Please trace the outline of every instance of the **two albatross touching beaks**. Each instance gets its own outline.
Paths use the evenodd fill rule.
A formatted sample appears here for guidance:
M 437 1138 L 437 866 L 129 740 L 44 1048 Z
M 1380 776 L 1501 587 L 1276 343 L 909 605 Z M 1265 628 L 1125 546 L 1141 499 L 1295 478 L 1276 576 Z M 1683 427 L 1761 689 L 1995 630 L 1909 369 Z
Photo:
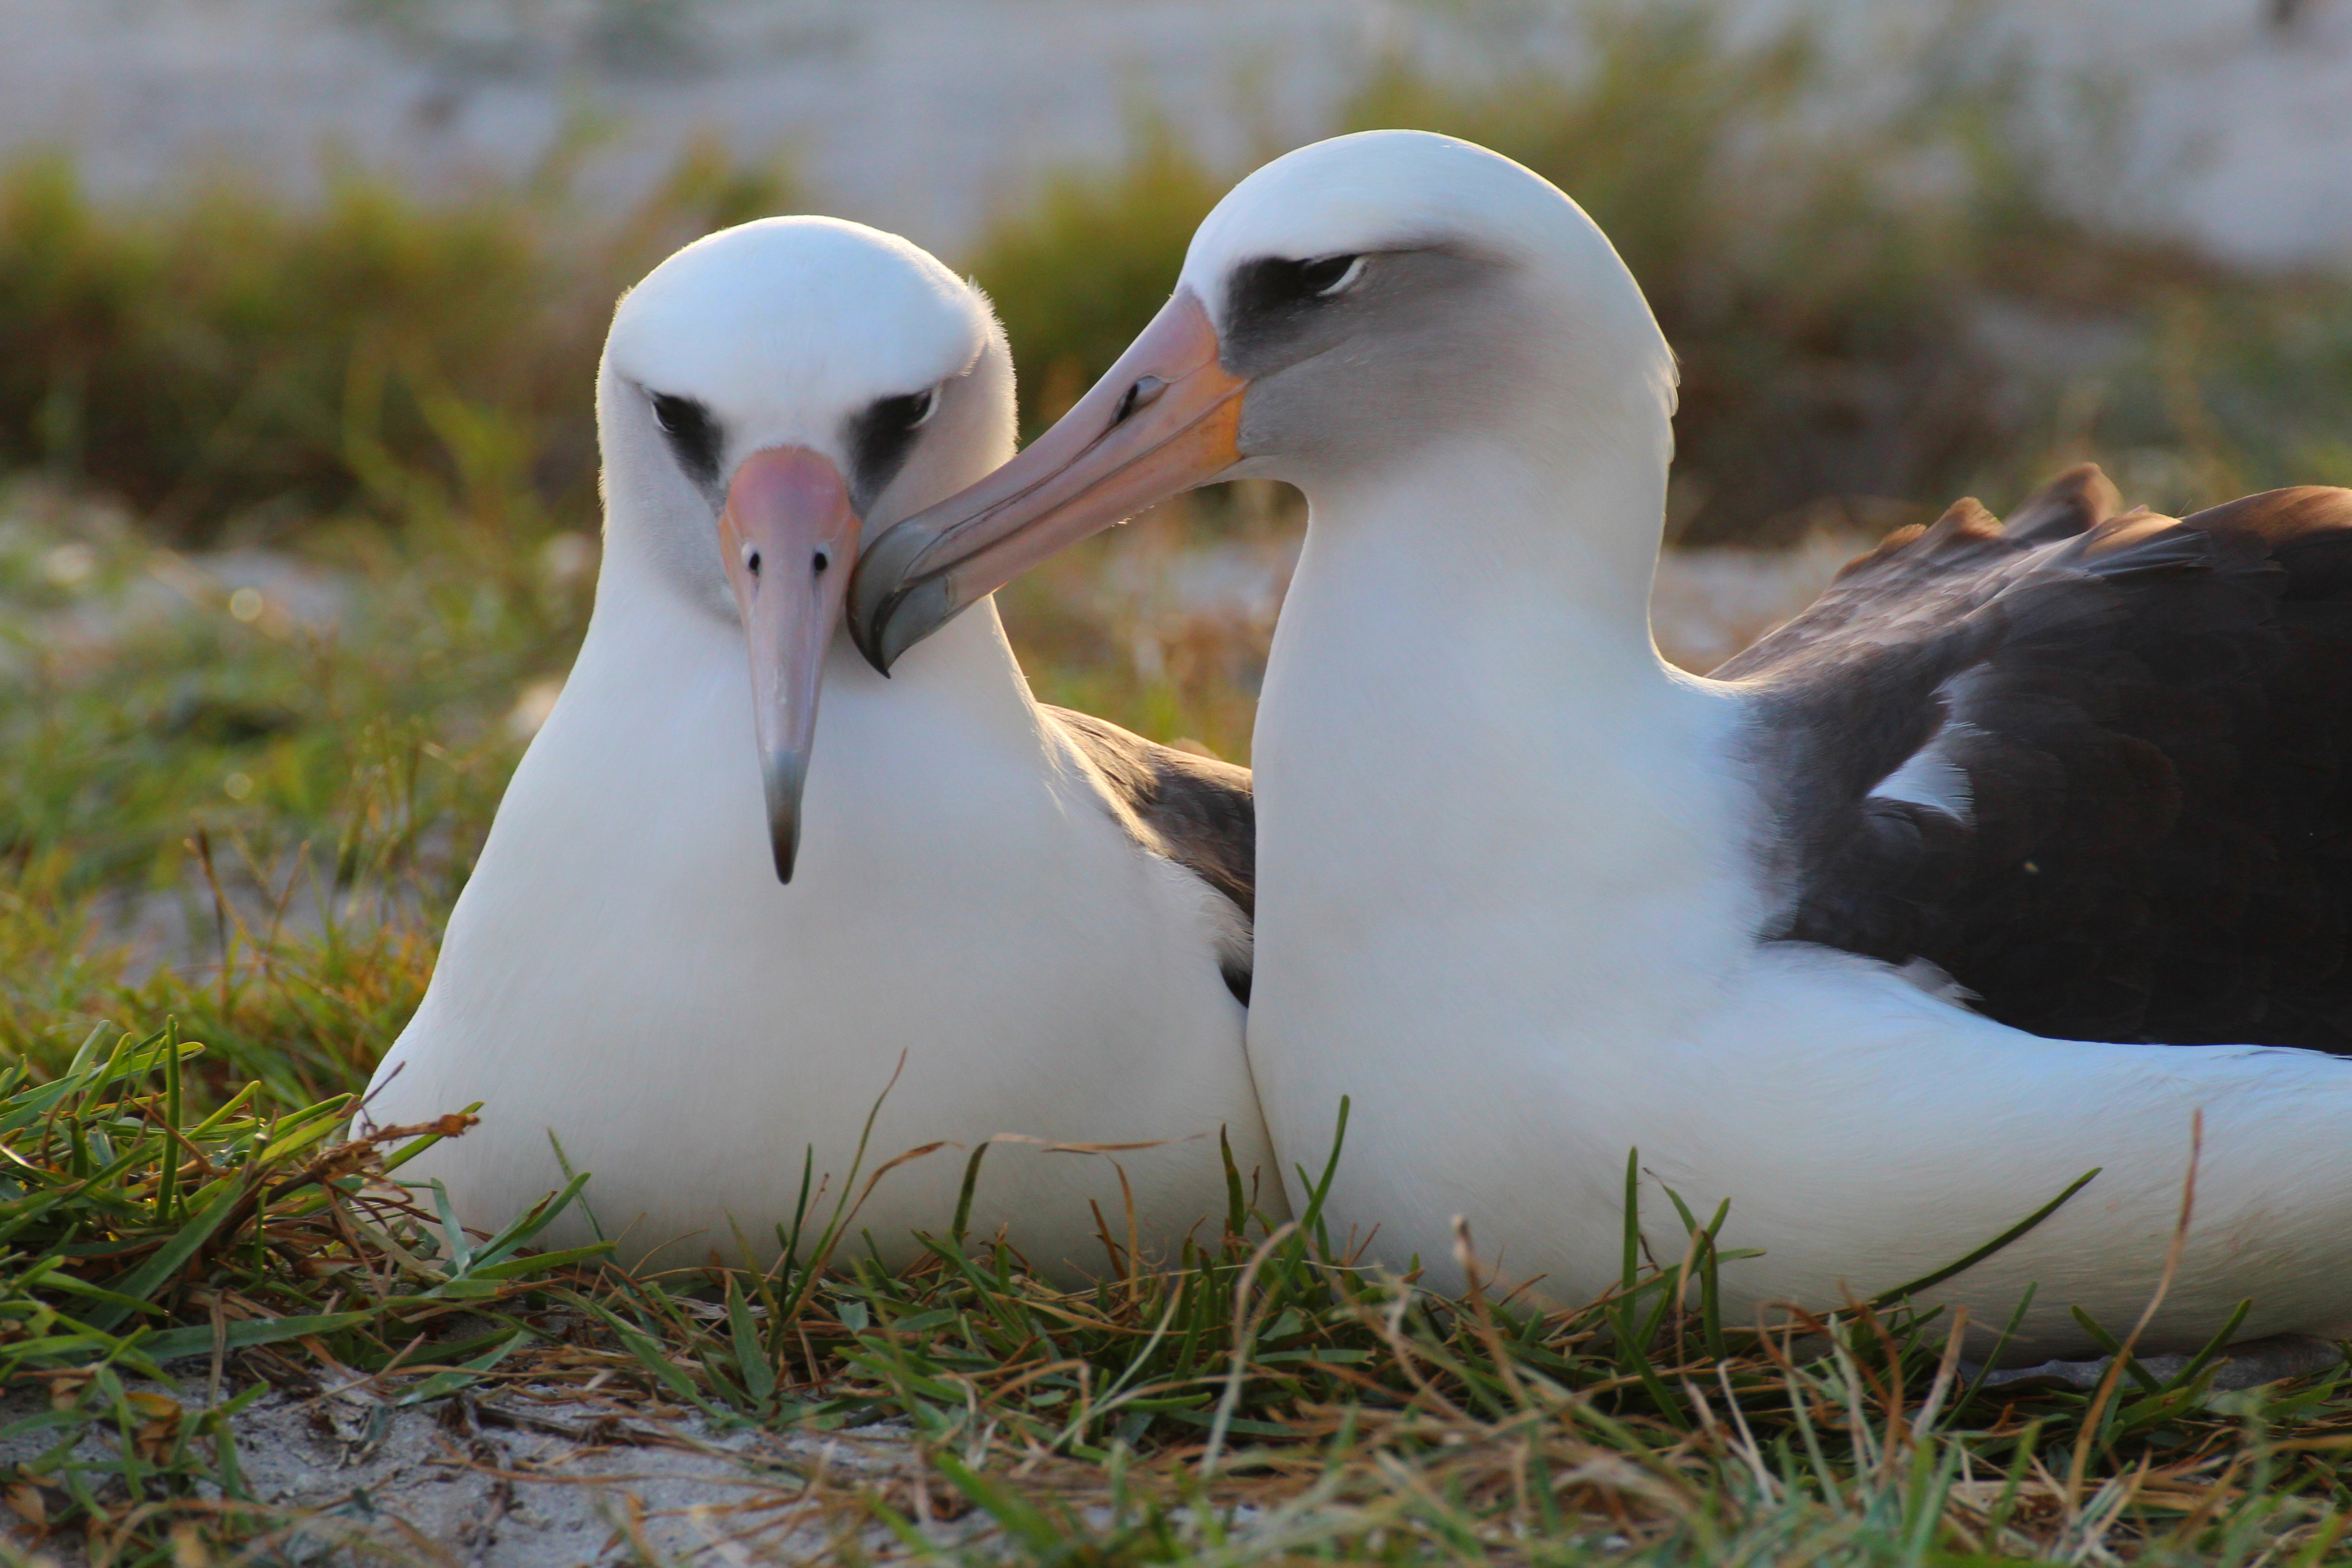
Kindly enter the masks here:
M 1327 1218 L 1450 1285 L 1454 1216 L 1468 1217 L 1493 1274 L 1573 1303 L 1617 1279 L 1626 1150 L 1639 1149 L 1651 1255 L 1684 1252 L 1667 1189 L 1702 1215 L 1728 1198 L 1725 1310 L 1837 1304 L 1929 1276 L 2099 1173 L 2029 1234 L 1927 1294 L 1969 1310 L 1979 1352 L 2034 1287 L 2004 1360 L 2092 1351 L 2068 1308 L 2125 1326 L 2157 1296 L 2189 1185 L 2194 1223 L 2143 1347 L 2199 1346 L 2251 1299 L 2242 1332 L 2352 1333 L 2352 491 L 2274 491 L 2183 521 L 2123 512 L 2095 470 L 2074 473 L 2000 524 L 1971 503 L 1852 567 L 1818 605 L 1708 680 L 1669 668 L 1645 619 L 1672 446 L 1674 362 L 1637 287 L 1599 229 L 1559 190 L 1507 159 L 1450 138 L 1395 131 L 1346 137 L 1284 156 L 1236 186 L 1195 235 L 1171 303 L 1103 382 L 1020 458 L 873 541 L 848 607 L 859 646 L 886 666 L 1041 554 L 1181 488 L 1252 474 L 1300 488 L 1310 524 L 1276 634 L 1254 742 L 1260 840 L 1250 1059 L 1284 1168 L 1319 1157 L 1343 1094 L 1355 1109 Z
M 819 1225 L 851 1178 L 866 1117 L 880 1100 L 859 1181 L 909 1147 L 1019 1138 L 987 1161 L 971 1218 L 976 1235 L 1004 1229 L 1036 1267 L 1065 1275 L 1095 1250 L 1093 1205 L 1116 1215 L 1130 1193 L 1147 1247 L 1162 1251 L 1227 1200 L 1219 1131 L 1244 1174 L 1271 1164 L 1240 1035 L 1248 980 L 1252 812 L 1246 771 L 1157 747 L 1103 722 L 1034 703 L 992 610 L 982 605 L 882 680 L 836 633 L 860 536 L 971 482 L 1013 451 L 1013 367 L 987 301 L 919 248 L 855 224 L 800 217 L 757 222 L 700 240 L 663 263 L 619 304 L 598 378 L 607 528 L 594 614 L 563 694 L 519 766 L 451 922 L 426 997 L 376 1074 L 366 1112 L 379 1125 L 415 1123 L 480 1100 L 481 1125 L 425 1152 L 402 1174 L 445 1181 L 461 1222 L 495 1228 L 583 1171 L 586 1203 L 548 1234 L 558 1245 L 619 1237 L 624 1258 L 772 1257 L 811 1176 Z M 855 1221 L 893 1258 L 952 1217 L 966 1159 L 945 1152 L 891 1171 Z M 1053 1148 L 1147 1143 L 1103 1159 Z

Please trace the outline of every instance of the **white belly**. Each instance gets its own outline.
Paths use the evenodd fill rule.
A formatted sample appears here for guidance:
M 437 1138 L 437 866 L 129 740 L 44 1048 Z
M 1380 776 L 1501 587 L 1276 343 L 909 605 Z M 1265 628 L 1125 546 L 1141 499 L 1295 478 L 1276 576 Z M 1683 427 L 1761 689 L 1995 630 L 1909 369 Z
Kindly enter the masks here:
M 1313 1163 L 1328 1147 L 1339 1095 L 1352 1097 L 1351 1126 L 1330 1217 L 1335 1233 L 1379 1231 L 1374 1255 L 1394 1266 L 1416 1252 L 1440 1284 L 1454 1284 L 1452 1218 L 1466 1217 L 1486 1266 L 1564 1304 L 1593 1300 L 1619 1277 L 1626 1157 L 1639 1150 L 1643 1239 L 1650 1258 L 1671 1267 L 1688 1245 L 1667 1189 L 1703 1219 L 1731 1200 L 1721 1245 L 1763 1254 L 1724 1266 L 1727 1317 L 1743 1321 L 1775 1301 L 1829 1308 L 1922 1278 L 2001 1235 L 2095 1166 L 2101 1174 L 2032 1233 L 1924 1298 L 1969 1309 L 1980 1352 L 2032 1284 L 2035 1302 L 2004 1360 L 2091 1352 L 2067 1309 L 2078 1304 L 2120 1336 L 2156 1291 L 2180 1212 L 2197 1119 L 2203 1135 L 2189 1241 L 2147 1346 L 2198 1346 L 2251 1296 L 2243 1337 L 2292 1331 L 2338 1336 L 2352 1329 L 2352 1163 L 2342 1153 L 2352 1120 L 2352 1063 L 2298 1050 L 2117 1046 L 2037 1039 L 1936 1001 L 1870 962 L 1809 948 L 1765 947 L 1712 1005 L 1658 1037 L 1576 1039 L 1528 1007 L 1509 1028 L 1508 976 L 1474 978 L 1451 1013 L 1435 995 L 1361 1007 L 1286 992 L 1281 956 L 1263 941 L 1251 1045 L 1276 1144 L 1286 1159 Z M 1382 993 L 1369 965 L 1355 979 Z
M 1090 1201 L 1125 1243 L 1123 1166 L 1147 1245 L 1162 1249 L 1226 1205 L 1218 1131 L 1281 1204 L 1242 1047 L 1242 1013 L 1217 973 L 1212 907 L 1196 881 L 1138 852 L 1097 805 L 1028 751 L 981 735 L 953 709 L 926 712 L 919 691 L 857 692 L 855 672 L 829 683 L 809 786 L 802 867 L 788 888 L 769 870 L 743 681 L 724 663 L 634 710 L 578 700 L 581 677 L 516 778 L 478 871 L 455 913 L 430 994 L 377 1074 L 368 1114 L 385 1125 L 482 1103 L 481 1126 L 415 1161 L 402 1174 L 444 1180 L 467 1225 L 496 1226 L 563 1183 L 562 1164 L 591 1173 L 586 1207 L 626 1256 L 677 1264 L 773 1255 L 814 1171 L 810 1208 L 821 1225 L 845 1192 L 887 1258 L 909 1256 L 913 1229 L 946 1230 L 971 1147 L 1000 1134 L 1058 1143 L 1163 1143 L 1118 1154 L 1058 1152 L 1016 1141 L 988 1154 L 971 1221 L 977 1236 L 1003 1226 L 1036 1266 L 1106 1268 Z M 566 1245 L 592 1238 L 586 1214 L 551 1233 Z M 940 1141 L 945 1146 L 865 1184 L 905 1151 Z

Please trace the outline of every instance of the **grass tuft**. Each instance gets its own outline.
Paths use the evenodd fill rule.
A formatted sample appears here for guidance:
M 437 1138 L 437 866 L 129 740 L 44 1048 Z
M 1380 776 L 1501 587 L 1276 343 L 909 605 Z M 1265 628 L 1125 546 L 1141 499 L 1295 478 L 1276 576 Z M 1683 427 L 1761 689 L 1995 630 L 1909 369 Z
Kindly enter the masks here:
M 499 1235 L 475 1246 L 387 1179 L 408 1158 L 473 1123 L 467 1112 L 345 1141 L 350 1096 L 288 1105 L 254 1082 L 200 1117 L 187 1102 L 184 1068 L 203 1052 L 170 1023 L 142 1039 L 95 1030 L 59 1074 L 44 1078 L 19 1065 L 0 1072 L 0 1387 L 13 1395 L 0 1440 L 33 1456 L 9 1467 L 5 1496 L 20 1520 L 42 1531 L 72 1526 L 110 1554 L 163 1549 L 191 1522 L 213 1527 L 224 1544 L 267 1517 L 236 1462 L 236 1418 L 276 1384 L 362 1379 L 401 1369 L 400 1404 L 441 1398 L 472 1384 L 535 1332 L 508 1308 L 605 1250 L 602 1246 L 532 1255 L 521 1251 L 578 1193 L 556 1194 Z M 382 1145 L 413 1140 L 387 1158 Z

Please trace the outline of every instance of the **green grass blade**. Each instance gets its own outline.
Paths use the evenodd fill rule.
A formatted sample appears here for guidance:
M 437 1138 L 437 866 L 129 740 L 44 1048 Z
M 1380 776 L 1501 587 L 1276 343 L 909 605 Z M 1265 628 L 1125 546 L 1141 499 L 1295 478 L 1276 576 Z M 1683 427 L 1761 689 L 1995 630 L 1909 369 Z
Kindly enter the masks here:
M 2096 1166 L 2077 1178 L 2048 1203 L 1987 1243 L 1956 1261 L 1872 1298 L 1867 1304 L 1873 1310 L 1881 1309 L 1931 1288 L 1990 1258 L 2032 1231 L 2102 1173 Z
M 221 1193 L 204 1211 L 186 1221 L 175 1234 L 142 1264 L 108 1287 L 121 1297 L 148 1301 L 205 1246 L 237 1206 L 238 1195 L 234 1190 Z M 90 1327 L 112 1331 L 130 1314 L 128 1308 L 104 1307 L 89 1318 Z
M 330 1334 L 375 1321 L 375 1310 L 366 1310 L 323 1314 L 236 1321 L 226 1324 L 219 1342 L 209 1323 L 152 1332 L 136 1342 L 138 1350 L 158 1363 L 210 1353 L 217 1342 L 232 1350 L 275 1343 L 311 1335 Z

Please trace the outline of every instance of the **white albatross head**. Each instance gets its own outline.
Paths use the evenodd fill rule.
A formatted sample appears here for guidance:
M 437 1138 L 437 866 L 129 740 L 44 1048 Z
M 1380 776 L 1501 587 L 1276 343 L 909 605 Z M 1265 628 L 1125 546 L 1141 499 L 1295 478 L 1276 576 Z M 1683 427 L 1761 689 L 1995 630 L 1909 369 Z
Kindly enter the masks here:
M 850 222 L 779 216 L 703 237 L 667 258 L 621 300 L 606 343 L 599 381 L 599 426 L 607 506 L 607 587 L 616 573 L 741 625 L 751 660 L 756 725 L 777 876 L 790 881 L 826 652 L 840 628 L 845 591 L 862 543 L 909 512 L 973 481 L 1012 453 L 1013 374 L 1002 331 L 984 300 L 929 254 L 901 239 Z
M 1379 130 L 1314 143 L 1266 164 L 1232 190 L 1196 231 L 1172 298 L 1111 370 L 1055 427 L 989 478 L 880 535 L 861 563 L 848 614 L 860 647 L 879 669 L 969 605 L 1064 546 L 1179 491 L 1221 479 L 1261 476 L 1300 484 L 1360 483 L 1452 444 L 1613 451 L 1645 446 L 1664 463 L 1675 396 L 1674 360 L 1638 288 L 1601 230 L 1558 187 L 1507 158 L 1464 141 L 1421 132 Z

